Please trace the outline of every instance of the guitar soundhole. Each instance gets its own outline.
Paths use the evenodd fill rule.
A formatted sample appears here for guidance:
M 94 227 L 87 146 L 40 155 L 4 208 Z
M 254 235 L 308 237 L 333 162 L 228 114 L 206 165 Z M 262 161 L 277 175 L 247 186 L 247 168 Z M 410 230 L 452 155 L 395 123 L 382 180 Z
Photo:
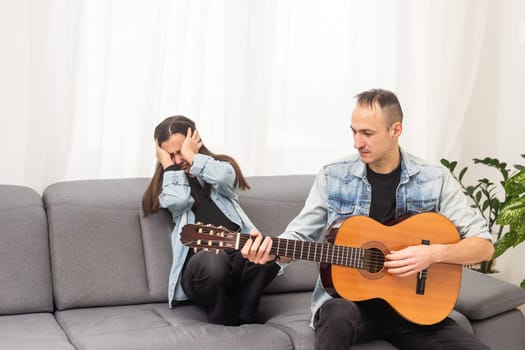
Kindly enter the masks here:
M 384 253 L 380 249 L 376 248 L 370 248 L 366 250 L 363 259 L 363 268 L 370 273 L 374 274 L 380 272 L 383 268 L 385 260 Z

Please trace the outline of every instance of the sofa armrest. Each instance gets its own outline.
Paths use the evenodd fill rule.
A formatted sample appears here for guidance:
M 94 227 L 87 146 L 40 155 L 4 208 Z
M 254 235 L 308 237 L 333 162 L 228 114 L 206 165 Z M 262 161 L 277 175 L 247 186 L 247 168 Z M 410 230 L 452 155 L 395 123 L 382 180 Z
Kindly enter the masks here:
M 492 316 L 514 309 L 525 303 L 525 291 L 516 285 L 509 283 L 488 275 L 464 268 L 463 273 L 460 293 L 455 308 L 470 319 L 477 320 L 485 319 Z

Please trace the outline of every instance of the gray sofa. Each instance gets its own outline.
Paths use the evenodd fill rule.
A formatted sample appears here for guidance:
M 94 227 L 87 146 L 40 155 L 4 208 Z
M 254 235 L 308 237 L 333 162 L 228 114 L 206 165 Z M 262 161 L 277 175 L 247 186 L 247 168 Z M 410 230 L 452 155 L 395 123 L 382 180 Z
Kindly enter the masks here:
M 207 324 L 204 312 L 190 304 L 169 309 L 167 303 L 167 283 L 171 254 L 169 238 L 173 222 L 166 210 L 143 219 L 140 208 L 140 199 L 149 179 L 147 178 L 74 181 L 50 185 L 41 196 L 30 188 L 0 184 L 0 349 L 215 349 L 313 349 L 313 331 L 308 327 L 310 294 L 318 272 L 315 264 L 310 262 L 295 262 L 288 267 L 284 275 L 276 278 L 267 289 L 260 306 L 259 323 L 230 327 Z M 488 276 L 465 270 L 457 306 L 451 316 L 493 349 L 517 350 L 525 348 L 525 319 L 517 307 L 525 302 L 525 292 L 518 287 Z M 252 190 L 241 193 L 241 203 L 261 231 L 270 234 L 279 234 L 301 208 L 314 178 L 309 175 L 254 177 L 249 179 Z M 359 345 L 354 349 L 396 349 L 386 342 L 376 341 Z

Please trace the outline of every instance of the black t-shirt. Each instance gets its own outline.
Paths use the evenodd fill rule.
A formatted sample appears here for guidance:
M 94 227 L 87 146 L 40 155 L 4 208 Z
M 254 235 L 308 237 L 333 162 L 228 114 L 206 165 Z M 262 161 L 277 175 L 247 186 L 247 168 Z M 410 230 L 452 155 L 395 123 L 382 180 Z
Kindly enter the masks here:
M 194 200 L 194 203 L 192 209 L 195 215 L 195 222 L 199 222 L 203 224 L 211 224 L 215 226 L 222 226 L 231 231 L 237 231 L 241 228 L 226 217 L 209 196 L 204 194 L 203 188 L 199 182 L 195 177 L 187 176 L 191 190 L 191 194 Z M 175 163 L 164 170 L 166 171 L 176 171 L 181 169 Z
M 241 228 L 236 224 L 227 218 L 225 214 L 221 211 L 209 195 L 203 195 L 203 188 L 199 182 L 195 177 L 188 177 L 189 182 L 191 189 L 191 194 L 195 201 L 192 208 L 195 215 L 195 222 L 199 222 L 205 224 L 210 224 L 216 226 L 222 226 L 231 231 L 237 231 Z
M 400 180 L 401 166 L 399 165 L 395 170 L 387 174 L 380 174 L 373 171 L 367 165 L 367 177 L 372 189 L 371 203 L 369 217 L 370 217 L 379 222 L 385 224 L 391 221 L 395 218 L 396 202 L 396 191 Z
M 213 200 L 209 196 L 204 194 L 203 188 L 196 178 L 188 176 L 188 180 L 191 188 L 191 194 L 195 201 L 192 207 L 192 210 L 195 216 L 195 223 L 210 224 L 216 226 L 221 226 L 233 232 L 239 231 L 240 227 L 225 216 L 223 212 L 219 209 Z M 193 249 L 190 249 L 183 265 L 183 274 L 190 258 L 195 253 Z M 229 253 L 234 252 L 233 248 L 225 251 Z

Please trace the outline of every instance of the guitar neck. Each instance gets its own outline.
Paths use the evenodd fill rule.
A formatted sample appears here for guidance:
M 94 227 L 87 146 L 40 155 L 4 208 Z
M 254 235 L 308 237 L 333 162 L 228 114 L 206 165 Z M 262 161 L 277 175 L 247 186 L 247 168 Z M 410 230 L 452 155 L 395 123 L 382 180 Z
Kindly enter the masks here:
M 366 249 L 336 245 L 329 243 L 323 243 L 277 238 L 272 237 L 273 243 L 270 252 L 273 255 L 288 257 L 295 259 L 319 262 L 361 269 L 367 268 L 371 258 Z M 251 236 L 248 234 L 238 233 L 236 249 L 240 249 Z M 382 259 L 382 255 L 377 257 L 378 261 Z

